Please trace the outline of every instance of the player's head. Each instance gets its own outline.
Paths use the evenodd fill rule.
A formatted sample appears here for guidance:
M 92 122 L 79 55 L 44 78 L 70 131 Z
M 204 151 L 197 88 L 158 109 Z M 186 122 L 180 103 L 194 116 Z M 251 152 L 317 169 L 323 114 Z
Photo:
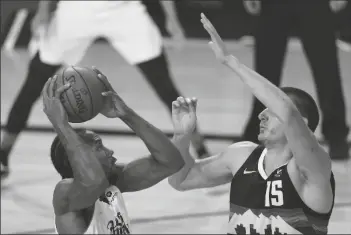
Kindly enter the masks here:
M 294 103 L 297 108 L 306 121 L 306 123 L 312 132 L 316 131 L 319 121 L 319 114 L 317 105 L 313 98 L 309 94 L 302 90 L 297 88 L 289 87 L 284 87 L 280 89 L 287 94 Z M 258 139 L 263 142 L 271 142 L 275 143 L 281 141 L 287 141 L 284 132 L 284 128 L 282 124 L 276 116 L 270 111 L 271 110 L 266 109 L 259 114 L 260 124 L 260 129 Z
M 90 150 L 94 152 L 94 154 L 98 159 L 106 173 L 109 173 L 111 166 L 115 163 L 116 159 L 113 156 L 113 151 L 105 147 L 102 142 L 100 136 L 93 132 L 88 130 L 82 129 L 84 130 L 78 130 L 77 133 L 85 143 L 87 148 L 91 148 Z M 57 171 L 63 179 L 68 178 L 73 178 L 73 172 L 69 161 L 68 156 L 64 147 L 58 136 L 56 136 L 53 141 L 51 147 L 51 159 L 54 166 Z

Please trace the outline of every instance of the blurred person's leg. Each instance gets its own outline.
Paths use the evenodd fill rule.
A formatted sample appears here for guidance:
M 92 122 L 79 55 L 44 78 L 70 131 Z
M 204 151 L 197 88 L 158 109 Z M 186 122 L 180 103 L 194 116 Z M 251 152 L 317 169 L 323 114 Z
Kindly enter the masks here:
M 60 65 L 52 65 L 46 64 L 41 61 L 39 57 L 39 51 L 30 62 L 27 75 L 24 83 L 10 111 L 1 143 L 0 156 L 1 164 L 3 168 L 1 171 L 1 178 L 8 175 L 9 169 L 8 167 L 9 163 L 9 155 L 14 145 L 19 134 L 22 132 L 26 125 L 32 108 L 37 99 L 39 98 L 43 87 L 48 78 L 50 77 L 59 69 Z
M 143 75 L 167 109 L 170 114 L 172 110 L 172 102 L 182 95 L 176 86 L 172 78 L 166 52 L 164 51 L 163 39 L 159 29 L 144 7 L 136 5 L 131 5 L 130 8 L 125 7 L 125 13 L 117 12 L 109 17 L 106 26 L 105 35 L 114 47 L 123 57 L 130 64 L 136 66 Z M 199 158 L 204 158 L 209 155 L 203 139 L 197 129 L 193 135 L 192 144 L 196 151 Z M 125 22 L 128 21 L 129 25 L 121 24 L 116 26 L 115 22 Z M 131 22 L 131 16 L 133 19 Z
M 257 20 L 258 25 L 255 34 L 254 62 L 255 70 L 276 85 L 279 86 L 282 72 L 287 43 L 290 24 L 289 12 L 289 8 L 288 4 L 282 3 L 267 3 L 263 1 L 262 6 L 261 13 Z M 259 131 L 259 122 L 258 115 L 265 107 L 255 98 L 254 98 L 252 111 L 243 134 L 242 138 L 247 141 L 258 142 L 257 138 Z
M 312 70 L 322 114 L 322 132 L 326 140 L 329 144 L 331 159 L 348 159 L 348 154 L 347 137 L 349 130 L 346 121 L 345 105 L 341 80 L 338 57 L 336 45 L 335 25 L 333 21 L 332 13 L 329 7 L 328 1 L 322 1 L 318 3 L 302 4 L 299 8 L 300 20 L 299 24 L 301 38 L 305 52 Z

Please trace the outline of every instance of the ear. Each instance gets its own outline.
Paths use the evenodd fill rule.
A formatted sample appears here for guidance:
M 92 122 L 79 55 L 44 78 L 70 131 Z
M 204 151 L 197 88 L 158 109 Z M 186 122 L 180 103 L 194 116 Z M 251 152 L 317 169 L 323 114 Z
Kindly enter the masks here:
M 308 119 L 306 117 L 302 117 L 306 125 L 308 125 Z

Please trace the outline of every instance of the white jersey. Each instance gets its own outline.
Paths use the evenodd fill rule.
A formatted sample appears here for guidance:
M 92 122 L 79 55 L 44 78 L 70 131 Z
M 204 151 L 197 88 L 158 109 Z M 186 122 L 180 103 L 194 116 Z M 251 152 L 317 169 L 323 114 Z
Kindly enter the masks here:
M 105 195 L 109 203 L 109 204 L 98 199 L 95 203 L 95 206 L 92 218 L 89 226 L 84 234 L 131 234 L 130 221 L 124 201 L 122 194 L 119 189 L 115 186 L 109 186 L 105 191 Z
M 162 51 L 162 36 L 158 28 L 153 20 L 148 13 L 146 7 L 139 1 L 59 1 L 48 28 L 40 28 L 30 43 L 29 49 L 33 56 L 39 49 L 41 61 L 48 64 L 63 64 L 74 65 L 78 64 L 91 44 L 99 37 L 106 38 L 114 49 L 119 52 L 126 61 L 133 65 L 153 59 L 160 55 Z

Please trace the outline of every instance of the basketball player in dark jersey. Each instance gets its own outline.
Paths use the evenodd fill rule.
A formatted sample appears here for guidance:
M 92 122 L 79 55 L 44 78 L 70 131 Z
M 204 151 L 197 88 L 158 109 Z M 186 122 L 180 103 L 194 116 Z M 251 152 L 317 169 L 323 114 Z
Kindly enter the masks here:
M 186 163 L 182 170 L 168 178 L 170 185 L 180 191 L 217 186 L 231 182 L 229 224 L 228 222 L 227 234 L 313 234 L 317 233 L 326 234 L 334 203 L 335 189 L 335 183 L 331 169 L 331 160 L 328 154 L 319 144 L 313 133 L 319 123 L 319 116 L 316 104 L 312 97 L 302 90 L 294 88 L 284 88 L 280 89 L 263 77 L 241 63 L 233 56 L 229 54 L 216 30 L 203 14 L 201 21 L 211 37 L 210 45 L 216 55 L 217 59 L 231 69 L 248 87 L 252 92 L 267 108 L 259 114 L 260 124 L 260 131 L 257 136 L 263 145 L 258 145 L 251 142 L 239 142 L 232 145 L 222 152 L 214 156 L 201 160 L 193 160 L 188 152 L 190 141 L 191 131 L 196 123 L 196 100 L 185 99 L 181 97 L 173 102 L 174 115 L 173 122 L 175 130 L 175 143 L 181 152 Z

